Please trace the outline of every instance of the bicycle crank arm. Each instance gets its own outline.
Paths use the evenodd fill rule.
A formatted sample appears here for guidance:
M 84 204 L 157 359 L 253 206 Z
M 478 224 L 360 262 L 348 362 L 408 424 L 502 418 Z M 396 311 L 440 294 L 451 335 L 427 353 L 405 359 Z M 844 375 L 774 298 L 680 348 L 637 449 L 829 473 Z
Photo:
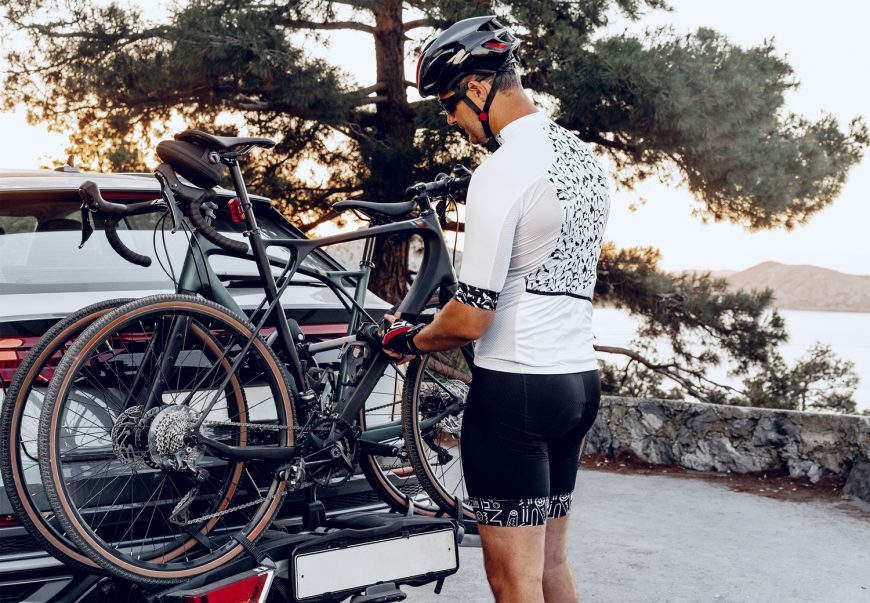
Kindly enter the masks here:
M 367 440 L 361 437 L 358 441 L 360 446 L 360 454 L 372 454 L 387 457 L 398 457 L 402 454 L 398 447 L 395 446 Z

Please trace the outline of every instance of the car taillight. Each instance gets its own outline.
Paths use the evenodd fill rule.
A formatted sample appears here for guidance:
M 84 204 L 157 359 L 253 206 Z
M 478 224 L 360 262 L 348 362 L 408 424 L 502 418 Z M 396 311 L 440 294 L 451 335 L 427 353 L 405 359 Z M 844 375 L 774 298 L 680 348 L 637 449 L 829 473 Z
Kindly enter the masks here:
M 274 569 L 254 570 L 255 574 L 234 582 L 222 581 L 210 587 L 204 587 L 200 592 L 184 594 L 182 598 L 183 603 L 262 603 L 266 600 L 274 574 Z
M 15 515 L 11 514 L 2 514 L 0 517 L 0 528 L 16 527 L 22 525 Z
M 14 338 L 0 338 L 0 376 L 5 381 L 11 381 L 16 370 L 32 346 L 37 342 L 39 338 L 33 337 L 16 337 Z

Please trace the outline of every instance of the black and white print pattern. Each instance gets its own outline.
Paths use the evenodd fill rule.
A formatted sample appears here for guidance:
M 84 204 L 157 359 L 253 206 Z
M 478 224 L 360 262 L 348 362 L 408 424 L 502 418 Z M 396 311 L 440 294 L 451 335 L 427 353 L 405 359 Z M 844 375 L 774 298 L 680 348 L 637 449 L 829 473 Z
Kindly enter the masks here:
M 469 501 L 479 524 L 508 527 L 523 527 L 544 525 L 548 516 L 549 498 L 538 498 L 507 500 L 476 498 L 471 497 Z
M 490 525 L 508 527 L 523 527 L 544 525 L 548 518 L 559 518 L 567 516 L 570 511 L 573 496 L 572 492 L 566 494 L 554 495 L 548 498 L 514 499 L 491 499 L 470 497 L 469 502 L 475 514 L 477 522 L 482 525 Z
M 537 270 L 526 277 L 526 290 L 532 293 L 569 295 L 591 300 L 596 278 L 596 269 L 609 207 L 609 191 L 606 177 L 588 147 L 568 131 L 554 123 L 550 122 L 545 126 L 547 135 L 554 148 L 556 159 L 548 171 L 548 178 L 556 192 L 562 212 L 562 225 L 556 248 L 547 261 Z
M 550 496 L 549 505 L 548 518 L 560 518 L 568 515 L 573 498 L 573 492 L 570 493 Z
M 499 293 L 460 282 L 459 281 L 457 291 L 454 297 L 458 302 L 477 308 L 488 310 L 495 310 L 497 304 Z

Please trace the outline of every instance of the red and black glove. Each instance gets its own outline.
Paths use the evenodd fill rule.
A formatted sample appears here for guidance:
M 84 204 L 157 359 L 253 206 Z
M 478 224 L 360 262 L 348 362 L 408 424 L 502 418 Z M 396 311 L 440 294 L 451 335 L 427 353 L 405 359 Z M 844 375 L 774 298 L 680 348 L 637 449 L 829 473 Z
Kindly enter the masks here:
M 413 343 L 413 337 L 427 325 L 423 324 L 414 325 L 402 319 L 396 319 L 386 330 L 382 339 L 382 344 L 383 348 L 398 352 L 404 355 L 418 355 L 424 353 Z

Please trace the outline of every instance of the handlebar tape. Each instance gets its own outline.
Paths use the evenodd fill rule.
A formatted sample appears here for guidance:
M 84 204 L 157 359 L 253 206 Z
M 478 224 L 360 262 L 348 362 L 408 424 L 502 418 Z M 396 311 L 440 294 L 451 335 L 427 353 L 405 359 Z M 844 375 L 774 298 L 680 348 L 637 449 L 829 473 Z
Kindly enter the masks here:
M 231 239 L 221 234 L 212 227 L 202 216 L 200 208 L 205 195 L 202 195 L 188 202 L 188 217 L 190 221 L 199 232 L 208 240 L 220 247 L 229 251 L 240 254 L 248 253 L 249 247 L 246 242 Z
M 151 266 L 152 261 L 150 257 L 137 253 L 126 246 L 121 240 L 117 232 L 117 221 L 109 219 L 105 223 L 104 230 L 106 238 L 113 249 L 123 258 L 129 262 L 145 267 Z

